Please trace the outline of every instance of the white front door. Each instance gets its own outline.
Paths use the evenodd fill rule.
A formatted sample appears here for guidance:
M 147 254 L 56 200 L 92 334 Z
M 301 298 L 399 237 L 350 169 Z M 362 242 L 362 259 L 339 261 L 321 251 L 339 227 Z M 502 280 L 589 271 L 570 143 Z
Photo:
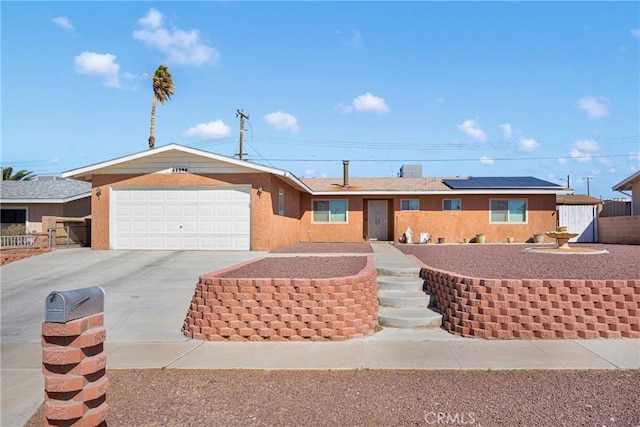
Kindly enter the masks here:
M 367 234 L 369 239 L 381 240 L 384 241 L 388 240 L 388 215 L 387 200 L 368 200 L 368 232 Z
M 111 197 L 110 248 L 115 249 L 202 250 L 250 250 L 250 187 L 181 187 L 113 188 Z

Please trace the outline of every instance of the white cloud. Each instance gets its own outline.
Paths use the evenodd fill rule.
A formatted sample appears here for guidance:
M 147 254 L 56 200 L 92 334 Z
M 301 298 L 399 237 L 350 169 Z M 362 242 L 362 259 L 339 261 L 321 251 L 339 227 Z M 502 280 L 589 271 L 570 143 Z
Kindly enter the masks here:
M 277 129 L 282 130 L 288 130 L 293 134 L 299 132 L 299 127 L 297 123 L 297 118 L 291 114 L 280 111 L 270 113 L 264 116 L 265 121 L 269 124 Z
M 571 158 L 580 163 L 585 163 L 590 161 L 591 159 L 591 155 L 590 153 L 582 152 L 580 150 L 573 148 L 570 152 L 570 154 Z
M 565 164 L 566 164 L 567 159 L 564 157 L 559 157 L 557 160 L 558 164 L 564 165 Z
M 640 152 L 636 153 L 633 152 L 628 154 L 630 155 L 628 156 L 629 160 L 634 160 L 640 162 Z
M 201 42 L 199 32 L 196 30 L 184 31 L 176 27 L 166 28 L 163 24 L 163 15 L 155 9 L 150 9 L 146 15 L 137 21 L 143 29 L 133 31 L 133 38 L 143 41 L 147 45 L 158 50 L 167 56 L 167 62 L 196 66 L 208 63 L 216 63 L 220 56 L 217 50 Z
M 231 132 L 231 127 L 227 125 L 221 120 L 217 120 L 206 123 L 202 123 L 192 127 L 188 129 L 183 134 L 188 137 L 194 137 L 212 139 L 217 139 L 226 137 L 230 136 Z
M 598 152 L 600 148 L 598 143 L 593 140 L 578 140 L 573 143 L 573 147 L 570 152 L 570 157 L 574 160 L 580 163 L 584 163 L 589 162 L 594 154 Z
M 585 96 L 576 102 L 577 107 L 583 110 L 587 113 L 587 117 L 591 119 L 598 119 L 606 117 L 610 115 L 609 104 L 609 100 L 603 97 Z
M 353 48 L 357 48 L 362 47 L 363 43 L 363 39 L 361 33 L 356 30 L 352 30 L 350 34 L 344 34 L 339 29 L 336 33 L 341 43 L 345 45 Z
M 353 98 L 351 105 L 345 105 L 341 103 L 336 106 L 337 109 L 344 114 L 349 114 L 355 111 L 360 112 L 372 112 L 380 114 L 384 114 L 390 112 L 390 110 L 383 98 L 374 95 L 367 91 L 365 94 Z
M 304 177 L 314 177 L 317 172 L 317 170 L 315 169 L 306 169 L 303 174 Z
M 640 28 L 635 28 L 630 30 L 630 35 L 631 33 L 632 37 L 640 39 Z
M 519 150 L 525 152 L 531 152 L 538 148 L 539 144 L 538 142 L 533 139 L 529 138 L 520 138 L 518 146 L 519 146 Z
M 108 87 L 120 87 L 118 75 L 119 68 L 120 66 L 115 62 L 116 56 L 112 54 L 100 54 L 98 53 L 85 51 L 74 57 L 75 68 L 78 73 L 85 74 L 95 74 L 100 76 L 104 79 L 103 84 Z
M 477 119 L 467 119 L 462 124 L 458 125 L 458 129 L 460 130 L 472 138 L 482 142 L 486 141 L 486 136 L 483 130 L 479 126 Z
M 511 124 L 507 123 L 505 123 L 500 125 L 500 129 L 502 130 L 503 136 L 504 138 L 508 139 L 512 136 L 512 132 L 513 133 Z
M 390 112 L 390 110 L 385 101 L 384 98 L 376 96 L 368 92 L 353 99 L 352 105 L 356 111 L 367 112 L 374 112 L 380 114 L 384 114 Z
M 494 164 L 494 160 L 486 156 L 482 156 L 480 159 L 480 162 L 483 164 L 488 165 L 492 165 Z
M 73 31 L 74 27 L 68 18 L 63 16 L 59 16 L 61 17 L 56 17 L 52 19 L 52 22 L 58 26 L 66 30 Z
M 597 141 L 593 140 L 578 140 L 573 143 L 574 148 L 576 148 L 582 151 L 593 152 L 591 153 L 599 151 L 600 147 Z

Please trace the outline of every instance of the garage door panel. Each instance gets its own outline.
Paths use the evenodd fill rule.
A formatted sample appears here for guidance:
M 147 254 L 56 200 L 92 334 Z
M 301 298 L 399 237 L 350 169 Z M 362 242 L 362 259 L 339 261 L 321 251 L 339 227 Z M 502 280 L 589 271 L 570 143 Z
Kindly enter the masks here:
M 168 188 L 127 189 L 114 189 L 111 226 L 113 249 L 163 249 L 188 250 L 195 249 L 218 250 L 250 250 L 250 187 L 198 188 Z
M 161 218 L 165 216 L 165 206 L 163 205 L 157 204 L 153 204 L 148 206 L 148 216 L 151 217 L 161 217 Z

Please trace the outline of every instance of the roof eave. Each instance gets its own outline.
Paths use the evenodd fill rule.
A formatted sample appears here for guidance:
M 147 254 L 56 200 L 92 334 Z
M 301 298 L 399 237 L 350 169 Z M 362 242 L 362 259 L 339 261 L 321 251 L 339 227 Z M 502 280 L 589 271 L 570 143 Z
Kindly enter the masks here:
M 631 185 L 633 181 L 639 177 L 640 177 L 640 170 L 637 171 L 637 172 L 626 178 L 612 187 L 613 192 L 614 191 L 620 191 L 631 190 Z
M 258 171 L 272 174 L 281 177 L 296 189 L 310 193 L 312 191 L 307 185 L 294 175 L 288 171 L 228 157 L 176 144 L 169 144 L 158 148 L 137 153 L 80 168 L 62 173 L 62 178 L 71 178 L 88 182 L 91 182 L 93 173 L 98 170 L 151 155 L 171 150 L 176 150 L 211 159 L 225 162 L 237 166 L 244 167 Z
M 522 189 L 518 190 L 512 189 L 470 190 L 460 190 L 462 191 L 450 190 L 408 191 L 371 191 L 367 190 L 357 191 L 311 191 L 312 196 L 340 196 L 344 195 L 351 196 L 394 196 L 439 195 L 456 195 L 485 194 L 530 195 L 540 195 L 544 194 L 553 195 L 564 195 L 573 193 L 573 190 L 562 188 L 557 189 Z
M 16 204 L 62 204 L 85 198 L 91 197 L 91 192 L 88 192 L 77 195 L 64 198 L 33 198 L 11 199 L 0 199 L 0 204 L 9 204 L 7 203 Z

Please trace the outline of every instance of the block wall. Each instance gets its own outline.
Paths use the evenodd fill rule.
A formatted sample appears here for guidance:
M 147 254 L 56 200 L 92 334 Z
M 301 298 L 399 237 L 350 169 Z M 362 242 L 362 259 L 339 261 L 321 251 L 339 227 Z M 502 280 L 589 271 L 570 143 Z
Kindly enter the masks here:
M 438 308 L 443 313 L 443 325 L 447 330 L 465 336 L 495 339 L 541 339 L 612 338 L 640 338 L 640 280 L 516 280 L 471 278 L 423 265 L 422 276 L 425 280 L 427 290 L 435 294 Z
M 106 354 L 103 347 L 106 337 L 106 331 L 104 327 L 104 315 L 102 313 L 63 323 L 44 322 L 42 326 L 43 368 L 45 383 L 45 393 L 44 426 L 62 426 L 84 427 L 106 426 L 108 407 L 106 396 L 109 383 L 105 375 L 106 365 Z
M 602 217 L 598 218 L 598 240 L 600 243 L 619 244 L 640 244 L 640 216 L 634 216 Z
M 277 279 L 267 278 L 239 279 L 222 277 L 229 269 L 200 277 L 182 329 L 183 333 L 190 338 L 215 341 L 259 341 L 263 340 L 280 341 L 288 340 L 340 341 L 372 334 L 377 325 L 378 291 L 376 271 L 372 257 L 368 256 L 365 268 L 354 276 L 326 279 Z

